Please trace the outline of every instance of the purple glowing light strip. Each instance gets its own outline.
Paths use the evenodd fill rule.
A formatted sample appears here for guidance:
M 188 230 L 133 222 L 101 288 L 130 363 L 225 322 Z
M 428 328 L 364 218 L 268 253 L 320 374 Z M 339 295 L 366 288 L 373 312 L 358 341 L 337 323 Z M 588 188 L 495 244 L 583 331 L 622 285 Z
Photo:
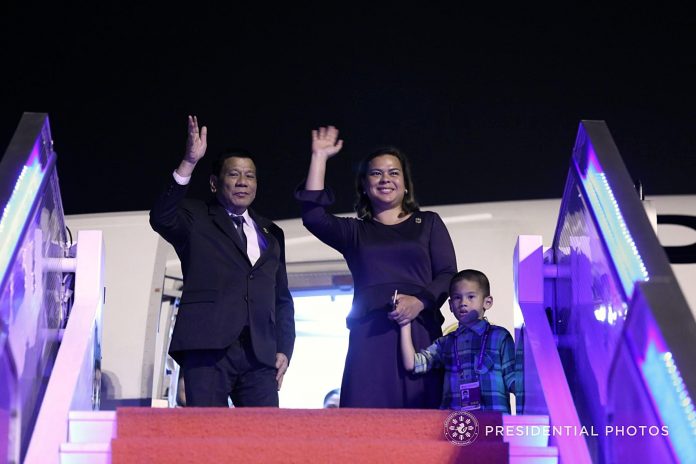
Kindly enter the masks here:
M 40 140 L 37 140 L 25 165 L 17 178 L 12 194 L 4 209 L 0 223 L 0 282 L 4 281 L 12 257 L 20 239 L 24 226 L 33 206 L 36 196 L 41 185 L 45 173 L 39 160 L 39 148 Z
M 620 208 L 592 146 L 588 144 L 587 153 L 587 170 L 584 174 L 578 169 L 589 201 L 607 247 L 627 297 L 632 297 L 635 281 L 649 281 L 649 274 L 621 212 Z
M 671 352 L 667 350 L 664 342 L 654 326 L 648 329 L 647 346 L 644 352 L 644 358 L 639 363 L 643 378 L 650 391 L 652 399 L 662 421 L 668 428 L 669 433 L 668 437 L 674 452 L 680 462 L 696 462 L 696 413 L 693 402 L 687 391 L 680 373 L 673 359 Z

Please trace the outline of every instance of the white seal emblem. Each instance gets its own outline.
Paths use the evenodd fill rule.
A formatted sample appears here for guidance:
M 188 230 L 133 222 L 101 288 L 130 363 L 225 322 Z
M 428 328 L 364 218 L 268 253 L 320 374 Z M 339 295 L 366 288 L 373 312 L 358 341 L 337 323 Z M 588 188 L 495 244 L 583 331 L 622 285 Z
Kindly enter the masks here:
M 452 443 L 458 446 L 466 446 L 474 442 L 478 436 L 479 432 L 479 424 L 476 418 L 471 413 L 464 411 L 455 411 L 448 416 L 444 423 L 444 433 L 446 438 Z

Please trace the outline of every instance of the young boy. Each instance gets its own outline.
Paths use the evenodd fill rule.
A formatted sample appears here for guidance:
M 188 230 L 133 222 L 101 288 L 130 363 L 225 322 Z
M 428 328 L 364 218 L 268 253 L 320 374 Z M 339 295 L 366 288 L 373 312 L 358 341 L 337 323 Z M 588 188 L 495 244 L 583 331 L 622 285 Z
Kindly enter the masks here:
M 488 279 L 481 271 L 468 269 L 459 272 L 451 280 L 449 306 L 460 325 L 455 331 L 438 339 L 429 347 L 416 354 L 412 343 L 410 323 L 401 327 L 401 353 L 406 370 L 416 373 L 424 373 L 435 367 L 445 366 L 445 377 L 441 409 L 468 410 L 480 409 L 510 413 L 509 393 L 514 392 L 515 360 L 514 345 L 511 335 L 505 328 L 489 324 L 483 314 L 494 304 Z

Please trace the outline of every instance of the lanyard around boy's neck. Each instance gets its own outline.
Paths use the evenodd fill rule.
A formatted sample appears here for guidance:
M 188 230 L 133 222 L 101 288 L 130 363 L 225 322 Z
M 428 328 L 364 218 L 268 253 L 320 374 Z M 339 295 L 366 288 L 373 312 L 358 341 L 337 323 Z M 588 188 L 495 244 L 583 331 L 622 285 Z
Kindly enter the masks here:
M 486 327 L 483 334 L 481 346 L 476 365 L 475 370 L 476 374 L 480 372 L 482 367 L 484 354 L 488 335 L 490 327 L 490 324 L 486 324 Z M 455 338 L 453 346 L 455 361 L 456 359 L 457 369 L 458 373 L 461 374 L 462 370 L 461 360 L 458 354 L 457 341 L 459 334 L 455 332 Z

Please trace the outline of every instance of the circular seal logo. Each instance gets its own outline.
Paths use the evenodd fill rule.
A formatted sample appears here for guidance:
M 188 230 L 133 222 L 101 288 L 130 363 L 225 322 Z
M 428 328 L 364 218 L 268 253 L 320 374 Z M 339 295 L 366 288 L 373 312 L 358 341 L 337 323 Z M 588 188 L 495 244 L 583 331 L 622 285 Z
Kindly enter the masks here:
M 446 438 L 452 443 L 459 446 L 466 446 L 474 442 L 478 436 L 479 432 L 479 424 L 476 418 L 471 413 L 464 411 L 455 411 L 448 416 L 444 423 L 444 433 Z

